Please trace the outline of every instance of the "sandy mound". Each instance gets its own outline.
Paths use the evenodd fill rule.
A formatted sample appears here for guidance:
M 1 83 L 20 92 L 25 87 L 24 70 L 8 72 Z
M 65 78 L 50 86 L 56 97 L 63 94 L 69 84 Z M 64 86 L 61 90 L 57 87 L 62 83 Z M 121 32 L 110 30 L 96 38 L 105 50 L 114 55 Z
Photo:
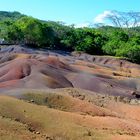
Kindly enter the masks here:
M 101 139 L 108 140 L 116 139 L 131 140 L 139 140 L 140 134 L 140 125 L 139 120 L 136 120 L 136 118 L 132 118 L 127 116 L 123 117 L 115 116 L 108 116 L 107 109 L 98 107 L 90 103 L 87 103 L 78 99 L 73 99 L 69 96 L 65 96 L 66 101 L 73 104 L 77 102 L 77 106 L 71 108 L 72 110 L 61 111 L 56 109 L 50 108 L 43 106 L 36 105 L 35 103 L 31 103 L 20 100 L 15 99 L 10 97 L 0 96 L 0 135 L 2 139 L 17 139 L 25 140 L 23 139 L 32 140 L 32 139 L 39 140 L 50 139 L 55 140 L 59 139 L 64 140 L 71 140 L 69 139 L 78 140 L 87 140 L 94 139 L 103 140 Z M 67 103 L 63 101 L 64 102 L 58 102 L 58 98 L 57 99 L 57 105 L 63 103 L 62 107 L 66 107 Z M 52 94 L 50 98 L 52 99 L 49 101 L 56 100 L 56 99 Z M 116 112 L 124 114 L 119 108 Z M 83 113 L 85 111 L 83 107 L 84 105 L 87 112 Z M 37 94 L 35 95 L 39 96 L 42 94 Z M 59 99 L 61 99 L 59 94 Z M 39 97 L 35 99 L 40 99 Z M 57 93 L 56 96 L 58 97 Z
M 140 91 L 139 84 L 139 79 L 135 77 L 139 75 L 140 66 L 129 62 L 125 60 L 121 60 L 116 58 L 110 57 L 106 57 L 92 56 L 85 54 L 73 54 L 72 56 L 62 52 L 39 51 L 26 48 L 23 48 L 19 46 L 11 46 L 6 48 L 2 48 L 0 54 L 0 90 L 3 91 L 8 89 L 19 88 L 34 88 L 39 89 L 44 88 L 60 88 L 73 87 L 80 88 L 93 91 L 102 94 L 106 94 L 118 96 L 125 96 L 135 98 L 134 93 L 138 95 Z
M 140 104 L 139 100 L 140 96 L 140 82 L 139 78 L 140 72 L 140 66 L 129 62 L 125 60 L 121 60 L 116 58 L 103 56 L 102 57 L 96 56 L 92 56 L 85 54 L 77 54 L 69 55 L 68 53 L 62 52 L 36 50 L 14 46 L 9 46 L 11 47 L 1 49 L 0 54 L 0 94 L 4 96 L 0 96 L 0 139 L 7 140 L 21 139 L 22 140 L 42 140 L 46 139 L 57 140 L 89 140 L 93 139 L 102 140 L 139 140 L 140 134 L 140 110 L 139 106 Z M 9 95 L 19 99 L 5 96 Z

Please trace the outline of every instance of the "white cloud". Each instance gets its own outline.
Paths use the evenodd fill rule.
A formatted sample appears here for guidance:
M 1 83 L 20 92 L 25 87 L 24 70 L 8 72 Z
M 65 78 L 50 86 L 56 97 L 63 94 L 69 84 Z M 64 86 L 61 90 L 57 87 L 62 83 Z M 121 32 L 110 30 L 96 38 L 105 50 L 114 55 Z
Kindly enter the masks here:
M 127 12 L 122 13 L 117 11 L 113 11 L 107 10 L 102 13 L 98 15 L 94 18 L 94 23 L 97 24 L 101 23 L 102 24 L 111 26 L 115 26 L 112 22 L 111 20 L 107 20 L 107 17 L 110 16 L 114 16 L 120 19 L 119 21 L 119 25 L 115 25 L 118 26 L 125 27 L 129 26 L 130 27 L 134 27 L 135 18 L 134 20 L 134 18 L 128 15 L 127 16 Z M 140 22 L 138 22 L 137 25 L 135 25 L 136 26 L 140 26 Z M 127 21 L 128 19 L 128 25 L 126 25 L 125 20 Z
M 140 22 L 138 22 L 137 26 L 140 26 Z
M 105 18 L 110 15 L 113 15 L 112 11 L 104 11 L 103 13 L 96 16 L 94 20 L 95 23 L 104 23 L 105 22 Z
M 79 28 L 88 27 L 92 24 L 89 22 L 85 22 L 83 23 L 77 24 L 76 23 L 75 28 Z

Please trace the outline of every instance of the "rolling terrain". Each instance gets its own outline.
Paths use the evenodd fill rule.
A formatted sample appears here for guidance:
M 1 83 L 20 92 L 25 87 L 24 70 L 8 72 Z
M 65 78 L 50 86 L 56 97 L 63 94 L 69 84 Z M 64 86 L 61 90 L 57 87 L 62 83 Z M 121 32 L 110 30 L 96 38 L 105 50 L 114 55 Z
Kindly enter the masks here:
M 12 45 L 14 46 L 1 46 L 0 53 L 0 140 L 77 140 L 139 140 L 140 136 L 140 78 L 140 65 L 132 63 L 126 60 L 109 56 L 94 56 L 79 52 L 68 53 L 60 51 L 36 50 L 30 48 Z

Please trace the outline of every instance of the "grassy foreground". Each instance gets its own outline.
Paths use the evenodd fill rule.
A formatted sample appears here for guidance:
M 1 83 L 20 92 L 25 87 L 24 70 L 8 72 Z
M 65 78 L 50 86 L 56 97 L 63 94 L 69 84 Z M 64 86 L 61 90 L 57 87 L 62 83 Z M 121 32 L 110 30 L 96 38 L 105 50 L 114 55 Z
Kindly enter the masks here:
M 139 126 L 134 127 L 139 124 L 138 122 L 125 119 L 120 117 L 116 114 L 112 112 L 112 113 L 107 109 L 100 107 L 83 100 L 71 97 L 71 96 L 60 94 L 33 94 L 29 93 L 24 95 L 24 100 L 16 99 L 12 97 L 0 96 L 0 140 L 60 140 L 113 140 L 117 139 L 126 140 L 138 140 L 140 135 L 139 134 Z

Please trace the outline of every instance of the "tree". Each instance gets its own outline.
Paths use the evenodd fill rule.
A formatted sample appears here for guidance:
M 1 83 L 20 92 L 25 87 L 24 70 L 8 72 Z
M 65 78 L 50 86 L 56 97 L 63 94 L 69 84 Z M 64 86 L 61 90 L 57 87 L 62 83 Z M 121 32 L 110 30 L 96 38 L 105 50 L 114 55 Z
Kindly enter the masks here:
M 80 28 L 76 30 L 76 40 L 77 40 L 75 44 L 75 50 L 79 51 L 83 51 L 87 53 L 94 54 L 100 54 L 104 53 L 102 51 L 102 47 L 104 44 L 106 40 L 106 38 L 100 33 L 96 30 L 92 28 L 83 28 L 85 29 Z
M 21 18 L 15 22 L 15 26 L 19 29 L 20 29 L 23 35 L 22 42 L 25 44 L 32 46 L 37 46 L 42 47 L 47 45 L 49 47 L 51 46 L 53 34 L 51 34 L 51 30 L 52 31 L 50 27 L 49 27 L 44 23 L 43 23 L 38 20 L 31 17 L 24 17 L 22 18 Z
M 113 25 L 117 27 L 123 28 L 124 27 L 128 28 L 132 27 L 136 27 L 139 26 L 140 20 L 140 12 L 132 12 L 134 11 L 130 12 L 123 12 L 115 11 L 111 11 L 111 14 L 107 14 L 109 15 L 105 18 L 112 22 Z
M 123 30 L 119 28 L 114 28 L 116 29 L 110 29 L 112 30 L 108 33 L 110 34 L 107 34 L 108 38 L 108 40 L 102 48 L 104 52 L 105 53 L 111 55 L 117 55 L 116 51 L 119 49 L 120 50 L 124 48 L 126 43 L 129 41 L 129 37 L 127 33 L 128 32 L 126 32 Z
M 54 33 L 54 45 L 53 49 L 58 49 L 70 51 L 74 50 L 75 43 L 76 41 L 76 37 L 75 30 L 74 26 L 67 26 L 63 23 L 59 22 L 52 22 L 50 21 L 45 23 L 48 25 L 51 29 L 52 27 L 52 29 Z
M 5 38 L 8 42 L 14 44 L 18 44 L 22 43 L 24 36 L 24 35 L 20 28 L 13 23 L 13 24 L 8 27 L 8 29 L 7 36 Z

